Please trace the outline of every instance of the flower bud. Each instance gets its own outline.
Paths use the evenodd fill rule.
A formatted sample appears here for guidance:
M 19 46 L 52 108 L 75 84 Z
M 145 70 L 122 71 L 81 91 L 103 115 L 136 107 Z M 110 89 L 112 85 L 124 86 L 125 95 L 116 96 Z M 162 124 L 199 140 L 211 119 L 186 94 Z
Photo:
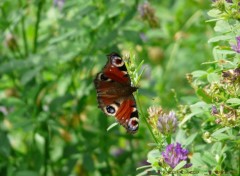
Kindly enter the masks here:
M 169 114 L 165 114 L 164 112 L 164 114 L 159 116 L 158 120 L 157 125 L 158 130 L 163 134 L 170 134 L 176 131 L 177 125 L 177 119 L 175 113 L 172 111 L 170 111 Z
M 151 118 L 155 116 L 159 116 L 162 112 L 162 108 L 160 107 L 151 106 L 153 107 L 149 107 L 148 110 L 149 117 Z
M 213 105 L 212 107 L 211 114 L 214 115 L 218 114 L 218 112 L 217 107 Z
M 17 47 L 17 42 L 15 36 L 10 33 L 8 33 L 5 38 L 5 45 L 11 50 L 15 50 Z
M 238 53 L 240 53 L 240 36 L 237 36 L 236 38 L 237 44 L 235 45 L 231 45 L 232 50 L 233 50 Z

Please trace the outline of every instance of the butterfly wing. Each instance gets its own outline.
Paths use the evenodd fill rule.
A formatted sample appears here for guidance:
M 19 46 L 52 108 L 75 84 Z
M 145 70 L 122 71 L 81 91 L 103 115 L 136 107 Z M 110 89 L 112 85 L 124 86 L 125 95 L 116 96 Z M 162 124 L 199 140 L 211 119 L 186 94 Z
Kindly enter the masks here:
M 135 133 L 138 129 L 139 118 L 138 117 L 138 112 L 136 106 L 135 100 L 133 95 L 131 95 L 131 96 L 124 100 L 123 101 L 120 105 L 117 111 L 116 115 L 115 115 L 119 123 L 125 127 L 129 133 Z
M 119 83 L 126 85 L 131 86 L 131 81 L 127 71 L 127 69 L 123 60 L 117 53 L 112 53 L 108 55 L 107 54 L 108 60 L 108 61 L 103 70 L 104 75 L 105 75 L 112 80 L 113 80 Z
M 97 92 L 99 106 L 106 115 L 115 116 L 119 123 L 126 128 L 128 132 L 133 133 L 137 132 L 138 126 L 138 114 L 134 97 L 132 93 L 137 90 L 135 87 L 131 87 L 131 81 L 127 72 L 127 70 L 123 60 L 118 54 L 114 53 L 108 55 L 108 61 L 104 68 L 102 73 L 98 73 L 94 81 Z

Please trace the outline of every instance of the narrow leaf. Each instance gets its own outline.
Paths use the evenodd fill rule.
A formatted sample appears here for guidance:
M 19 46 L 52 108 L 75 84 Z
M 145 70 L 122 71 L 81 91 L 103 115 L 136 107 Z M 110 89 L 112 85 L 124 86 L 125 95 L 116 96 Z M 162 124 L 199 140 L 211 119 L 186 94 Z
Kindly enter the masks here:
M 111 130 L 113 128 L 119 124 L 116 122 L 112 124 L 107 128 L 107 131 Z

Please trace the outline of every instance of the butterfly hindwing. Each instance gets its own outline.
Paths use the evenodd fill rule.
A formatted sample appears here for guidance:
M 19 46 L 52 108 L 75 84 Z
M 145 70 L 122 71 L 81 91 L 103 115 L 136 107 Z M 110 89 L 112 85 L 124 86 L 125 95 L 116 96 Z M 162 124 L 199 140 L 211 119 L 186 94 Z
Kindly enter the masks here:
M 119 123 L 126 128 L 128 132 L 133 133 L 137 132 L 138 126 L 138 112 L 136 106 L 135 100 L 133 94 L 133 92 L 137 90 L 137 88 L 131 86 L 131 81 L 129 76 L 124 62 L 120 56 L 116 53 L 111 53 L 108 57 L 108 61 L 104 68 L 102 72 L 98 73 L 94 81 L 97 92 L 99 106 L 106 115 L 115 116 Z
M 127 130 L 129 132 L 133 132 L 137 131 L 138 127 L 138 121 L 139 123 L 138 116 L 138 112 L 136 106 L 136 105 L 133 94 L 127 99 L 123 100 L 123 101 L 118 109 L 117 114 L 116 112 L 116 117 L 119 123 L 124 126 Z

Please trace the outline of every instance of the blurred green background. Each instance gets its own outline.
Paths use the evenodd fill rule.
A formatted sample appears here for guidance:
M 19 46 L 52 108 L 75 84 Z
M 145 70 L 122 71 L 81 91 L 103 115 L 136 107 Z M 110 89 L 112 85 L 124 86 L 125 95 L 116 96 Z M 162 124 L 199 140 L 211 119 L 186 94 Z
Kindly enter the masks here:
M 208 18 L 206 12 L 210 9 L 211 1 L 200 0 L 166 1 L 115 0 L 92 0 L 88 1 L 80 0 L 0 0 L 0 37 L 1 41 L 0 50 L 0 175 L 28 176 L 43 175 L 137 175 L 136 168 L 146 164 L 146 156 L 151 147 L 146 144 L 152 141 L 140 115 L 140 128 L 138 133 L 133 136 L 126 133 L 123 127 L 118 126 L 107 132 L 106 129 L 116 120 L 103 114 L 97 106 L 96 93 L 93 83 L 96 73 L 100 71 L 107 61 L 106 55 L 114 51 L 124 55 L 135 55 L 138 64 L 143 60 L 145 71 L 139 83 L 139 94 L 141 104 L 145 113 L 150 105 L 160 105 L 168 110 L 177 108 L 178 104 L 191 104 L 197 100 L 192 89 L 185 78 L 187 73 L 204 68 L 202 63 L 211 59 L 212 48 L 207 42 L 213 33 L 211 24 L 205 22 Z

